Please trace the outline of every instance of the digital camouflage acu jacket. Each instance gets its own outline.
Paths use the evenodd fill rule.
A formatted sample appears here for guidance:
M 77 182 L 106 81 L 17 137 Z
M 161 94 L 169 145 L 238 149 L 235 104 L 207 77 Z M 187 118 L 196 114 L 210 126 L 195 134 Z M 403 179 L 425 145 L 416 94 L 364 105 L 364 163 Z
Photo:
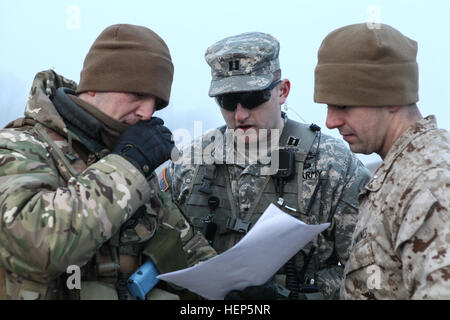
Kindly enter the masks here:
M 320 235 L 300 252 L 292 262 L 297 273 L 301 272 L 309 253 L 313 254 L 307 269 L 303 271 L 307 279 L 313 279 L 326 298 L 333 299 L 338 298 L 343 272 L 343 266 L 339 266 L 339 262 L 343 265 L 348 259 L 351 236 L 357 219 L 358 207 L 357 201 L 360 190 L 370 177 L 370 173 L 342 142 L 324 134 L 316 133 L 311 146 L 301 152 L 302 144 L 296 149 L 296 176 L 284 186 L 284 202 L 281 210 L 309 224 L 332 223 L 330 229 Z M 209 214 L 208 199 L 212 196 L 218 197 L 220 204 L 213 214 L 213 221 L 219 225 L 213 246 L 219 254 L 236 244 L 244 235 L 235 228 L 237 220 L 243 228 L 247 226 L 251 228 L 270 203 L 277 204 L 278 200 L 273 179 L 263 165 L 253 164 L 246 166 L 235 164 L 213 164 L 215 169 L 213 174 L 207 172 L 211 165 L 193 163 L 190 158 L 195 151 L 187 152 L 191 147 L 184 149 L 180 159 L 170 165 L 171 189 L 174 200 L 198 231 L 201 230 Z M 313 134 L 307 126 L 288 120 L 280 138 L 280 145 L 285 146 L 290 138 L 306 140 L 307 136 Z M 192 147 L 213 154 L 217 153 L 217 147 L 210 148 L 211 137 L 206 135 L 193 143 Z M 209 174 L 211 182 L 211 196 L 199 191 Z M 286 128 L 294 132 L 304 128 L 300 136 L 291 137 Z M 292 271 L 281 270 L 285 275 Z

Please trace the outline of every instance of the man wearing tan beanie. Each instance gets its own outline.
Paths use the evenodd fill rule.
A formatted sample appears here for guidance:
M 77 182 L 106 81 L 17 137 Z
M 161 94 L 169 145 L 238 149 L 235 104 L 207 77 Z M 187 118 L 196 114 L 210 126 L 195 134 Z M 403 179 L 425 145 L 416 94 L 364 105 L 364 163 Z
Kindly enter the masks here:
M 6 275 L 6 283 L 0 283 L 0 292 L 6 292 L 8 299 L 105 299 L 152 298 L 173 299 L 179 297 L 168 292 L 162 283 L 149 292 L 134 292 L 135 282 L 127 279 L 142 265 L 148 269 L 150 261 L 159 273 L 167 272 L 186 267 L 186 260 L 178 231 L 162 225 L 168 217 L 168 199 L 161 192 L 153 170 L 170 158 L 174 146 L 171 133 L 162 120 L 153 116 L 154 112 L 168 106 L 173 76 L 173 65 L 168 47 L 158 35 L 146 27 L 124 24 L 107 27 L 95 41 L 85 59 L 79 86 L 51 70 L 38 73 L 33 83 L 24 118 L 15 120 L 0 132 L 0 267 Z M 179 226 L 185 226 L 183 242 L 193 235 L 180 213 L 173 210 L 169 218 Z
M 384 161 L 360 195 L 359 218 L 352 240 L 352 252 L 345 268 L 345 276 L 341 289 L 341 298 L 350 299 L 450 299 L 450 293 L 450 133 L 437 127 L 434 115 L 423 118 L 416 104 L 418 100 L 418 67 L 416 61 L 417 43 L 390 26 L 382 24 L 377 29 L 363 23 L 344 27 L 331 32 L 323 41 L 318 53 L 318 62 L 315 72 L 315 102 L 329 105 L 326 124 L 329 129 L 337 128 L 352 151 L 365 154 L 378 153 Z

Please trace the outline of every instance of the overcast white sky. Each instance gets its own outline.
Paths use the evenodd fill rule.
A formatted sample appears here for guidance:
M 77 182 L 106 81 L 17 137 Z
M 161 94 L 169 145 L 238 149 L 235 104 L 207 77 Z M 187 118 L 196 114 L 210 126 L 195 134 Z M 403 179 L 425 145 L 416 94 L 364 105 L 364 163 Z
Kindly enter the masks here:
M 284 78 L 290 79 L 292 88 L 288 103 L 288 116 L 300 122 L 299 114 L 306 122 L 314 122 L 323 128 L 323 132 L 341 138 L 336 130 L 332 132 L 325 128 L 326 106 L 313 103 L 314 71 L 317 60 L 317 51 L 323 39 L 329 32 L 346 25 L 365 22 L 381 22 L 391 25 L 407 36 L 417 41 L 419 45 L 418 61 L 420 78 L 419 105 L 423 115 L 436 114 L 440 127 L 450 130 L 450 94 L 448 76 L 450 72 L 450 2 L 445 0 L 394 0 L 386 1 L 344 0 L 339 1 L 323 0 L 310 1 L 304 0 L 228 0 L 224 1 L 200 0 L 179 1 L 109 0 L 62 0 L 56 1 L 0 0 L 0 128 L 23 114 L 30 87 L 35 74 L 42 70 L 51 69 L 77 82 L 84 58 L 92 43 L 102 30 L 111 24 L 124 23 L 144 25 L 158 33 L 168 44 L 175 67 L 175 75 L 170 106 L 155 115 L 164 119 L 171 130 L 184 128 L 193 133 L 195 121 L 202 121 L 203 131 L 220 126 L 224 123 L 217 105 L 208 95 L 210 80 L 210 70 L 204 59 L 206 47 L 225 37 L 245 32 L 256 31 L 270 33 L 281 42 L 280 60 Z M 376 156 L 359 156 L 366 163 L 380 159 Z

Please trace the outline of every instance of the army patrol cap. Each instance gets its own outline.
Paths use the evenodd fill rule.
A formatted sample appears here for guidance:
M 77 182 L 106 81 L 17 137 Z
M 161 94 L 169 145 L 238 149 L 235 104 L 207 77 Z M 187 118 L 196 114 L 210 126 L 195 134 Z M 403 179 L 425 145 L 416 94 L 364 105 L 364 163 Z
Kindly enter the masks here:
M 222 40 L 214 44 L 208 48 L 205 54 L 205 59 L 211 68 L 212 78 L 209 94 L 212 97 L 228 93 L 255 91 L 263 90 L 270 86 L 274 79 L 274 73 L 280 69 L 279 58 L 280 44 L 274 37 L 268 34 L 256 32 L 251 32 L 229 37 Z
M 318 63 L 315 70 L 315 83 L 314 102 L 335 105 L 360 106 L 385 106 L 408 105 L 418 101 L 418 66 L 416 60 L 418 47 L 416 41 L 410 39 L 392 27 L 384 24 L 377 26 L 371 26 L 366 23 L 344 26 L 332 32 L 324 39 L 318 52 Z

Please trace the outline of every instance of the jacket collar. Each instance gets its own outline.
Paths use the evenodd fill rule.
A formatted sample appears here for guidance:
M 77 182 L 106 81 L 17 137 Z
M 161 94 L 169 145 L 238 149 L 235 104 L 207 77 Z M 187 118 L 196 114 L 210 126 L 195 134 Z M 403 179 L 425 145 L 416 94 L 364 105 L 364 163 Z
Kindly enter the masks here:
M 420 136 L 431 130 L 436 129 L 436 119 L 434 115 L 431 115 L 411 125 L 393 144 L 387 154 L 382 164 L 374 174 L 372 178 L 362 191 L 362 195 L 368 192 L 375 192 L 379 190 L 384 183 L 386 177 L 397 158 L 408 148 L 412 147 L 412 142 Z
M 76 83 L 57 74 L 52 70 L 48 70 L 46 71 L 40 72 L 35 76 L 30 93 L 25 112 L 25 116 L 33 119 L 40 123 L 44 126 L 49 128 L 61 135 L 66 137 L 68 133 L 66 126 L 62 118 L 57 111 L 52 103 L 51 98 L 56 95 L 56 92 L 59 87 L 65 87 L 76 91 Z

